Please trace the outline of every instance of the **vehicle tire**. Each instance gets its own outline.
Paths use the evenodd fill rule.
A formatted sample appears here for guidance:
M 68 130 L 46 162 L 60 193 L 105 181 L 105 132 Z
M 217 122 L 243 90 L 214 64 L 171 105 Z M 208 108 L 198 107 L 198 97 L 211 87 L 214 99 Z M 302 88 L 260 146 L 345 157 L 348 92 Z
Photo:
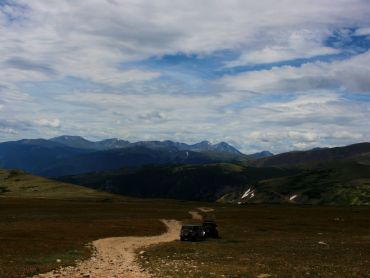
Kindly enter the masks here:
M 181 241 L 185 241 L 185 238 L 181 236 L 180 239 Z

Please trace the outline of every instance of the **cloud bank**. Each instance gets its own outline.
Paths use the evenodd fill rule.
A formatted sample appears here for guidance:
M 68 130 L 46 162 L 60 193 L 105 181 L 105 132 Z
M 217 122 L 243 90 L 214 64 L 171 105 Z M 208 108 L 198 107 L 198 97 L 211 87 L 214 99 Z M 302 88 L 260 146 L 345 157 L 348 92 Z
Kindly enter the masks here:
M 92 139 L 119 137 L 132 140 L 169 139 L 193 142 L 205 139 L 213 141 L 227 141 L 248 152 L 266 149 L 276 152 L 320 146 L 334 146 L 369 140 L 370 96 L 370 6 L 367 0 L 339 0 L 334 3 L 328 0 L 300 1 L 286 0 L 278 2 L 270 0 L 253 1 L 156 1 L 102 0 L 76 1 L 7 0 L 0 2 L 0 141 L 53 136 L 66 133 L 82 135 Z

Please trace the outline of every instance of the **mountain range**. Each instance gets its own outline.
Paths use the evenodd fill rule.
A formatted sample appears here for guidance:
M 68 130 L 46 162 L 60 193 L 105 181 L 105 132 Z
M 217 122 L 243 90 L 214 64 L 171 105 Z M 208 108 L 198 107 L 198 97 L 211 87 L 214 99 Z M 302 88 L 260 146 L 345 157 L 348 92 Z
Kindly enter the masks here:
M 347 205 L 361 205 L 370 204 L 370 143 L 362 143 L 343 147 L 321 149 L 277 155 L 278 159 L 273 160 L 274 156 L 244 163 L 225 163 L 194 165 L 159 165 L 131 168 L 124 168 L 115 170 L 63 177 L 62 181 L 81 185 L 96 189 L 129 196 L 159 198 L 170 198 L 203 201 L 215 201 L 240 204 L 271 203 L 306 204 Z M 270 159 L 277 164 L 269 167 L 261 165 Z
M 225 142 L 221 142 L 216 144 L 212 144 L 208 141 L 204 141 L 194 144 L 189 144 L 167 140 L 165 141 L 142 141 L 130 143 L 131 142 L 115 138 L 102 140 L 103 141 L 95 141 L 97 142 L 86 140 L 85 138 L 78 136 L 74 136 L 65 135 L 49 139 L 49 141 L 60 143 L 67 146 L 80 149 L 101 150 L 107 150 L 124 148 L 133 147 L 146 147 L 152 149 L 169 149 L 171 148 L 179 151 L 184 150 L 198 152 L 223 152 L 237 154 L 242 154 L 239 150 L 233 147 Z
M 243 204 L 256 203 L 326 204 L 359 205 L 370 204 L 370 143 L 360 143 L 342 147 L 328 148 L 317 148 L 306 151 L 296 151 L 273 155 L 266 151 L 254 154 L 246 155 L 227 143 L 212 144 L 206 141 L 191 145 L 172 141 L 144 141 L 131 143 L 120 139 L 109 139 L 95 142 L 76 136 L 63 136 L 50 139 L 25 139 L 17 141 L 0 143 L 0 168 L 11 169 L 18 169 L 46 177 L 52 177 L 58 180 L 108 192 L 138 197 L 169 198 L 203 201 L 214 201 Z
M 256 156 L 265 156 L 271 154 L 266 152 L 249 155 L 242 154 L 239 150 L 224 142 L 215 144 L 205 141 L 191 145 L 183 143 L 170 141 L 143 141 L 131 143 L 127 141 L 118 139 L 108 139 L 96 142 L 90 141 L 78 136 L 69 136 L 65 135 L 49 139 L 25 139 L 17 141 L 0 143 L 0 168 L 9 169 L 21 169 L 34 174 L 51 177 L 84 173 L 96 171 L 100 171 L 116 169 L 124 167 L 133 167 L 145 165 L 168 164 L 200 164 L 222 162 L 240 162 L 252 160 Z

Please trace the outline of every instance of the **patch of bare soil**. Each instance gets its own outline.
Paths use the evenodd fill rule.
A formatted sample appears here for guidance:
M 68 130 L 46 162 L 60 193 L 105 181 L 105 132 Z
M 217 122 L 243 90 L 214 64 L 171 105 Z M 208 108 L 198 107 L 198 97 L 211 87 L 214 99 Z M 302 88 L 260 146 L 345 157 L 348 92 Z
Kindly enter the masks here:
M 203 216 L 198 212 L 196 211 L 189 211 L 189 213 L 192 217 L 193 220 L 198 220 L 202 221 L 203 220 Z
M 200 208 L 196 208 L 200 211 L 206 213 L 214 211 L 214 209 L 213 208 L 205 207 L 198 207 Z
M 159 236 L 143 237 L 117 237 L 100 239 L 93 242 L 93 246 L 95 250 L 94 255 L 90 259 L 80 262 L 74 267 L 66 267 L 43 274 L 36 275 L 34 278 L 48 277 L 65 277 L 104 278 L 108 277 L 143 278 L 150 277 L 150 274 L 139 266 L 135 261 L 136 252 L 145 252 L 140 250 L 151 245 L 172 241 L 178 239 L 181 225 L 179 221 L 173 220 L 161 220 L 167 227 L 167 232 Z
M 193 220 L 198 220 L 202 221 L 204 217 L 203 216 L 200 212 L 206 213 L 206 214 L 215 210 L 213 208 L 205 207 L 200 207 L 195 209 L 199 211 L 192 210 L 194 211 L 189 211 L 189 213 L 192 217 Z

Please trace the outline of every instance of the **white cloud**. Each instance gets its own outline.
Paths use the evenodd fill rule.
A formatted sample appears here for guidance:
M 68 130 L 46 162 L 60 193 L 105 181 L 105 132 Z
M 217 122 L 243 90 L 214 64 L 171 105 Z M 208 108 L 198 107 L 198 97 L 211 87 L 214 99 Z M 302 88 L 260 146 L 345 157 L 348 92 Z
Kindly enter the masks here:
M 1 135 L 3 134 L 10 135 L 18 135 L 19 133 L 15 130 L 11 128 L 0 128 L 0 135 L 2 137 Z
M 368 93 L 370 86 L 370 52 L 342 61 L 308 63 L 298 67 L 288 66 L 227 76 L 210 85 L 210 93 L 188 92 L 186 86 L 195 82 L 190 74 L 173 85 L 182 87 L 174 92 L 167 82 L 161 79 L 161 67 L 149 68 L 139 62 L 148 58 L 180 53 L 202 55 L 224 50 L 242 54 L 239 58 L 230 62 L 226 66 L 249 65 L 338 53 L 338 50 L 325 45 L 325 40 L 336 30 L 356 26 L 365 26 L 356 31 L 354 35 L 366 35 L 370 24 L 370 6 L 367 0 L 337 0 L 333 6 L 333 0 L 286 0 L 277 2 L 273 0 L 250 1 L 236 0 L 213 1 L 125 0 L 120 1 L 20 0 L 11 5 L 0 5 L 0 103 L 2 107 L 0 117 L 1 139 L 20 137 L 42 137 L 66 133 L 95 138 L 118 137 L 134 140 L 153 139 L 169 139 L 192 142 L 206 139 L 216 141 L 226 140 L 237 144 L 246 152 L 268 149 L 277 152 L 294 148 L 342 144 L 369 139 L 369 103 L 347 99 L 345 93 Z M 69 81 L 68 77 L 83 79 L 88 85 L 81 86 Z M 287 96 L 284 100 L 265 97 L 276 92 Z M 96 86 L 96 82 L 109 86 Z
M 80 107 L 84 104 L 92 109 L 88 117 L 83 110 L 74 111 L 73 116 L 63 118 L 64 125 L 61 133 L 67 133 L 68 128 L 79 130 L 81 135 L 89 136 L 93 134 L 100 138 L 113 136 L 133 140 L 164 140 L 169 139 L 190 142 L 195 142 L 206 139 L 210 139 L 214 141 L 228 141 L 240 146 L 242 150 L 249 152 L 267 149 L 275 152 L 286 151 L 293 149 L 321 146 L 340 145 L 365 140 L 370 136 L 367 119 L 370 115 L 370 104 L 348 101 L 341 95 L 332 91 L 311 91 L 294 96 L 290 100 L 280 101 L 269 100 L 258 103 L 259 96 L 246 96 L 243 92 L 231 92 L 209 95 L 174 95 L 161 93 L 147 95 L 88 92 L 78 92 L 58 99 L 62 102 L 66 102 L 73 106 Z
M 364 28 L 360 28 L 355 31 L 354 35 L 357 36 L 369 36 L 370 34 L 370 27 L 362 27 Z
M 330 47 L 324 46 L 324 40 L 329 35 L 327 31 L 315 32 L 307 30 L 302 30 L 298 31 L 294 31 L 287 34 L 283 32 L 279 38 L 275 38 L 275 34 L 270 34 L 267 32 L 266 36 L 274 38 L 277 41 L 272 41 L 268 46 L 264 46 L 260 49 L 248 51 L 248 49 L 243 51 L 242 55 L 236 60 L 227 63 L 226 66 L 231 67 L 246 65 L 273 63 L 301 58 L 308 58 L 323 55 L 338 54 L 339 50 Z
M 42 119 L 44 118 L 36 120 L 36 124 L 42 126 L 50 127 L 54 128 L 58 128 L 62 125 L 61 124 L 59 119 Z
M 367 77 L 370 76 L 370 51 L 342 61 L 328 62 L 317 62 L 304 64 L 298 67 L 289 66 L 275 67 L 267 70 L 253 71 L 243 73 L 236 75 L 223 77 L 219 82 L 229 88 L 235 90 L 247 90 L 259 92 L 294 92 L 325 89 L 344 89 L 350 92 L 370 92 L 370 79 Z
M 233 64 L 269 62 L 333 53 L 336 51 L 323 45 L 323 38 L 333 30 L 350 25 L 369 22 L 370 8 L 366 0 L 339 0 L 334 7 L 331 1 L 298 1 L 288 0 L 281 3 L 271 0 L 264 0 L 257 3 L 246 1 L 185 1 L 158 1 L 130 0 L 113 2 L 96 0 L 73 2 L 66 0 L 51 1 L 31 0 L 14 1 L 15 5 L 2 5 L 0 16 L 0 49 L 1 53 L 0 64 L 4 63 L 15 55 L 27 61 L 35 61 L 56 72 L 51 76 L 31 68 L 14 69 L 6 73 L 5 80 L 20 81 L 32 81 L 73 76 L 110 85 L 115 85 L 134 80 L 147 80 L 158 76 L 158 72 L 153 72 L 120 66 L 125 63 L 165 54 L 172 54 L 180 52 L 202 54 L 225 49 L 241 50 L 244 54 Z M 10 17 L 18 19 L 8 23 Z

